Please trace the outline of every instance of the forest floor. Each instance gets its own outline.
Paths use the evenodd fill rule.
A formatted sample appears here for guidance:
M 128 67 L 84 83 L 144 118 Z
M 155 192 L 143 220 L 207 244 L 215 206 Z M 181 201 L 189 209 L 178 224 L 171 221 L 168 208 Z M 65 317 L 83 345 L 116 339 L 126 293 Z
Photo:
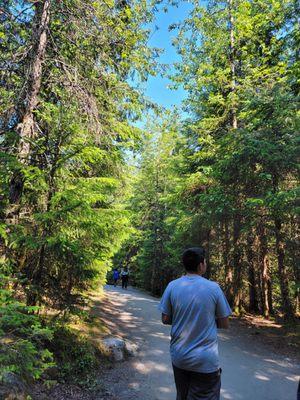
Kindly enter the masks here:
M 96 391 L 83 390 L 73 385 L 58 385 L 50 390 L 42 391 L 46 397 L 39 395 L 38 399 L 67 400 L 175 400 L 175 393 L 169 351 L 169 327 L 161 324 L 157 307 L 159 300 L 141 291 L 131 288 L 126 291 L 118 287 L 106 286 L 105 295 L 93 294 L 92 317 L 93 323 L 86 328 L 90 337 L 96 341 L 108 335 L 126 338 L 138 344 L 140 350 L 138 356 L 112 366 L 105 365 L 99 372 L 100 385 Z M 246 314 L 243 318 L 232 318 L 230 329 L 219 333 L 221 363 L 223 368 L 222 381 L 222 400 L 249 400 L 255 398 L 259 400 L 295 400 L 299 372 L 299 330 L 294 327 L 285 327 L 281 324 Z
M 300 350 L 300 323 L 287 325 L 284 322 L 280 321 L 269 320 L 262 317 L 249 314 L 246 314 L 239 318 L 235 317 L 231 317 L 231 328 L 240 332 L 241 335 L 252 336 L 260 343 L 271 351 L 279 355 L 293 359 L 297 362 L 299 360 Z

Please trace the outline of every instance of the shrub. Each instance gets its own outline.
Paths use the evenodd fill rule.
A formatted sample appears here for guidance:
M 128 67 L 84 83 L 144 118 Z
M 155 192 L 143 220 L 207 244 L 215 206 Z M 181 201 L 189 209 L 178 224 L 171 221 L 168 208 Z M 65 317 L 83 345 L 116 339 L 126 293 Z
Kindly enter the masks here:
M 0 297 L 0 383 L 9 371 L 14 373 L 24 380 L 29 381 L 41 378 L 46 379 L 48 375 L 55 375 L 55 379 L 65 382 L 76 383 L 82 386 L 91 387 L 95 382 L 95 375 L 99 362 L 100 351 L 84 336 L 65 324 L 70 322 L 70 315 L 67 322 L 61 318 L 52 323 L 36 313 L 39 307 L 29 307 L 15 299 L 12 289 L 12 280 L 0 274 Z M 81 319 L 86 317 L 85 312 L 74 309 Z
M 97 349 L 82 335 L 66 326 L 57 326 L 55 329 L 53 339 L 49 344 L 50 348 L 54 355 L 58 368 L 58 379 L 62 381 L 76 383 L 82 386 L 90 386 L 94 384 L 95 378 L 95 374 L 99 365 L 99 354 L 97 354 Z
M 13 372 L 26 380 L 39 379 L 46 369 L 54 365 L 52 354 L 45 346 L 45 341 L 52 340 L 52 330 L 48 327 L 43 327 L 39 318 L 37 315 L 32 314 L 32 307 L 28 307 L 23 304 L 10 299 L 9 304 L 0 304 L 0 380 L 5 372 Z

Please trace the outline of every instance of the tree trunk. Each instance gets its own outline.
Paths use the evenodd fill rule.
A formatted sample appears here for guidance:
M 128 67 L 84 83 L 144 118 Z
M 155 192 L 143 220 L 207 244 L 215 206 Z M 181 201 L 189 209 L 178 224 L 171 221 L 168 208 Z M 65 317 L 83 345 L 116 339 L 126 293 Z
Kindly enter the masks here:
M 206 233 L 206 261 L 207 267 L 206 272 L 204 276 L 208 279 L 210 279 L 211 273 L 210 253 L 210 241 L 211 231 L 209 228 Z
M 289 237 L 292 238 L 292 244 L 291 255 L 293 262 L 292 261 L 293 271 L 293 275 L 294 275 L 293 279 L 296 283 L 295 296 L 295 315 L 299 314 L 300 310 L 300 266 L 299 268 L 300 262 L 300 248 L 299 244 L 300 236 L 300 230 L 299 219 L 296 217 L 291 217 L 290 222 L 290 228 Z
M 234 217 L 233 230 L 233 258 L 234 280 L 234 293 L 233 306 L 235 311 L 240 312 L 241 306 L 241 301 L 242 279 L 242 268 L 241 261 L 242 253 L 240 239 L 241 241 L 241 217 L 237 213 Z
M 253 244 L 254 246 L 254 238 L 252 233 L 251 233 L 248 238 L 247 243 L 247 252 L 248 270 L 248 274 L 249 296 L 249 311 L 255 313 L 259 311 L 257 295 L 256 280 L 254 257 Z
M 28 75 L 25 94 L 24 98 L 21 99 L 18 111 L 20 121 L 17 128 L 19 134 L 18 159 L 22 164 L 26 165 L 29 163 L 31 148 L 31 142 L 36 134 L 36 129 L 34 117 L 34 112 L 38 103 L 38 96 L 41 87 L 42 71 L 42 67 L 45 57 L 46 50 L 51 0 L 35 2 L 35 14 L 32 31 L 32 48 L 28 64 Z M 19 212 L 18 207 L 22 196 L 24 183 L 23 173 L 19 170 L 16 170 L 11 179 L 10 185 L 9 202 L 12 207 L 8 212 L 7 218 L 15 220 Z
M 235 95 L 236 91 L 236 53 L 235 44 L 234 23 L 233 8 L 234 4 L 234 0 L 228 0 L 229 19 L 230 39 L 230 47 L 229 58 L 231 74 L 231 93 L 232 97 L 231 102 L 231 124 L 233 129 L 237 129 L 238 125 L 237 119 L 237 115 Z
M 32 269 L 27 272 L 28 277 L 32 284 L 34 289 L 32 293 L 28 290 L 27 303 L 29 305 L 36 305 L 39 301 L 44 289 L 45 283 L 45 268 L 46 270 L 45 262 L 47 251 L 45 242 L 47 238 L 51 232 L 52 226 L 51 221 L 48 221 L 43 228 L 41 235 L 41 240 L 42 244 L 39 250 L 37 263 L 33 267 Z M 57 170 L 60 152 L 61 144 L 61 137 L 59 137 L 54 147 L 54 156 L 52 166 L 48 176 L 48 189 L 47 196 L 45 204 L 44 212 L 47 213 L 50 211 L 52 198 L 55 193 L 55 175 Z
M 285 245 L 282 230 L 282 221 L 275 212 L 274 215 L 275 240 L 277 257 L 278 267 L 278 272 L 280 285 L 281 295 L 281 300 L 284 316 L 286 320 L 294 320 L 295 318 L 294 312 L 292 304 L 290 297 L 289 288 L 287 269 L 285 263 Z M 278 193 L 279 189 L 279 178 L 276 172 L 273 175 L 273 192 L 274 194 Z
M 231 307 L 233 304 L 233 270 L 231 264 L 229 260 L 230 246 L 229 231 L 229 227 L 228 220 L 225 220 L 224 225 L 224 232 L 223 253 L 223 260 L 225 267 L 225 291 L 226 297 Z
M 279 218 L 275 217 L 274 220 L 275 229 L 276 247 L 278 265 L 278 269 L 280 284 L 282 304 L 284 315 L 287 320 L 294 320 L 294 312 L 292 304 L 290 299 L 287 270 L 284 262 L 285 254 L 285 250 L 283 237 L 282 230 L 282 223 Z
M 269 305 L 269 310 L 271 315 L 275 314 L 274 313 L 273 304 L 273 294 L 272 281 L 270 275 L 272 274 L 269 274 L 269 278 L 267 284 L 268 301 Z
M 229 59 L 231 75 L 231 96 L 230 100 L 231 104 L 230 108 L 231 110 L 231 126 L 233 130 L 237 130 L 238 126 L 236 104 L 235 96 L 236 92 L 236 60 L 235 37 L 235 22 L 233 13 L 234 5 L 234 0 L 227 0 L 228 5 L 229 19 L 230 40 L 229 51 Z M 235 310 L 240 311 L 241 303 L 241 281 L 242 275 L 240 259 L 241 259 L 240 238 L 240 217 L 235 214 L 233 224 L 233 266 L 234 274 L 232 294 L 233 294 L 232 304 Z
M 261 279 L 261 288 L 262 308 L 262 312 L 265 318 L 269 318 L 271 313 L 272 305 L 272 300 L 270 304 L 270 299 L 271 279 L 269 273 L 268 245 L 267 240 L 266 231 L 264 226 L 265 222 L 264 221 L 260 221 L 258 229 L 259 241 L 259 259 Z
M 268 286 L 269 276 L 268 272 L 269 260 L 267 254 L 263 254 L 261 258 L 261 268 L 262 284 L 262 288 L 263 302 L 264 300 L 263 307 L 263 313 L 265 318 L 269 318 L 270 314 L 269 300 L 268 291 Z

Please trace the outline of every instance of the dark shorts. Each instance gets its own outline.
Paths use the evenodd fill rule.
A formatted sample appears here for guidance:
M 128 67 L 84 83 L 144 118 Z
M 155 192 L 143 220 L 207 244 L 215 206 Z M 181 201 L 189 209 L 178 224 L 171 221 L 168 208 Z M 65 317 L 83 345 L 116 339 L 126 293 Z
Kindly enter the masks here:
M 177 396 L 176 400 L 220 400 L 221 376 L 221 370 L 211 373 L 200 373 L 192 371 L 188 371 L 178 368 L 173 365 L 174 375 L 177 392 Z
M 125 276 L 121 278 L 122 280 L 122 288 L 125 288 L 123 287 L 127 288 L 128 282 L 128 276 Z

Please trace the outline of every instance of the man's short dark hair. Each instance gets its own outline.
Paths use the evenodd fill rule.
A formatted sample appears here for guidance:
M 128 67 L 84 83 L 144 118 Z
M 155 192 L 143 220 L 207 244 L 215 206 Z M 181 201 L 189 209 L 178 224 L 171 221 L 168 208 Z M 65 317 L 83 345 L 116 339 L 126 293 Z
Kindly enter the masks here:
M 204 248 L 200 247 L 193 247 L 195 248 L 190 248 L 184 251 L 182 258 L 183 264 L 186 270 L 187 271 L 192 272 L 196 272 L 198 267 L 200 263 L 204 263 L 205 256 L 205 252 Z

